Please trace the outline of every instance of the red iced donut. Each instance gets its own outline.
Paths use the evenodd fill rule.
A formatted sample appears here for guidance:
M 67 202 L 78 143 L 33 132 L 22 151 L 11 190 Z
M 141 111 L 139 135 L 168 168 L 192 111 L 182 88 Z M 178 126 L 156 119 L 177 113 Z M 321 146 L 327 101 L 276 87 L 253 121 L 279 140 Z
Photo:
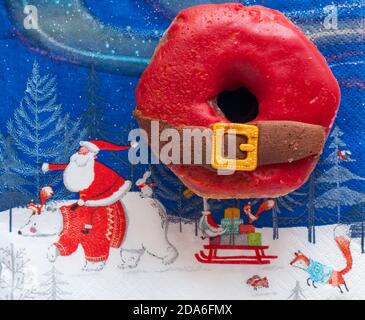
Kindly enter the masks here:
M 282 13 L 260 6 L 245 7 L 240 4 L 229 3 L 216 5 L 203 5 L 192 7 L 180 12 L 169 28 L 155 52 L 151 62 L 143 74 L 136 90 L 137 107 L 136 112 L 138 116 L 162 120 L 174 127 L 189 126 L 198 126 L 209 127 L 218 122 L 230 122 L 227 116 L 216 105 L 216 97 L 222 92 L 242 87 L 247 89 L 256 97 L 258 104 L 258 114 L 251 122 L 266 120 L 287 120 L 319 125 L 325 127 L 327 134 L 334 121 L 340 100 L 340 91 L 336 80 L 322 55 L 311 41 L 291 22 Z M 318 161 L 318 156 L 310 156 L 297 161 L 259 166 L 255 171 L 237 171 L 232 175 L 222 176 L 206 167 L 187 165 L 170 165 L 171 169 L 188 188 L 200 195 L 213 198 L 229 198 L 274 197 L 286 194 L 300 187 L 307 179 Z M 246 112 L 243 104 L 241 112 Z

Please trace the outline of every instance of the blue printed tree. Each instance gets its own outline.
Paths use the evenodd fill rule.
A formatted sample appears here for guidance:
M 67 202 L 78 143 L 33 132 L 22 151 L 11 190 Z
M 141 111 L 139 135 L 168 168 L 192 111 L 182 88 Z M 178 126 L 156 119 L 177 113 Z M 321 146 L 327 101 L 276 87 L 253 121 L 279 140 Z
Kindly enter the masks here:
M 342 141 L 341 137 L 343 133 L 338 126 L 335 126 L 330 136 L 331 141 L 329 147 L 332 151 L 330 155 L 323 161 L 324 165 L 329 166 L 328 170 L 323 171 L 316 180 L 316 184 L 322 184 L 330 188 L 315 199 L 314 204 L 316 209 L 336 209 L 337 223 L 341 223 L 341 208 L 344 206 L 353 206 L 365 202 L 365 195 L 352 189 L 346 185 L 349 181 L 358 180 L 356 181 L 365 180 L 365 179 L 353 173 L 344 166 L 345 163 L 355 161 L 353 160 L 342 160 L 339 154 L 347 145 Z
M 307 220 L 307 232 L 308 232 L 307 236 L 308 242 L 312 243 L 316 243 L 316 222 L 319 218 L 316 218 L 316 209 L 315 205 L 316 193 L 316 188 L 317 184 L 316 180 L 319 174 L 318 168 L 316 169 L 309 178 L 307 183 L 300 189 L 295 193 L 300 196 L 305 198 L 301 200 L 300 205 L 298 203 L 296 204 L 304 207 L 303 213 L 296 217 L 289 220 L 287 225 L 300 225 L 302 221 Z
M 311 244 L 316 242 L 316 229 L 315 231 L 316 221 L 315 213 L 316 211 L 315 205 L 316 189 L 316 179 L 318 175 L 317 172 L 318 171 L 314 171 L 310 177 L 307 184 L 308 186 L 308 195 L 307 210 L 308 216 L 307 214 L 308 240 Z
M 2 192 L 8 192 L 17 191 L 26 194 L 25 186 L 27 185 L 27 181 L 14 170 L 16 168 L 19 161 L 16 157 L 16 153 L 14 149 L 14 144 L 11 136 L 5 137 L 0 133 L 0 189 Z M 1 210 L 2 202 L 0 202 L 0 212 Z
M 83 140 L 87 134 L 87 128 L 80 130 L 81 124 L 80 126 L 81 119 L 77 119 L 73 120 L 68 112 L 61 120 L 60 118 L 60 124 L 63 128 L 62 138 L 62 142 L 63 150 L 57 157 L 56 161 L 63 163 L 68 161 L 70 156 L 79 148 L 79 141 Z
M 108 111 L 105 107 L 106 100 L 101 94 L 101 88 L 99 76 L 93 65 L 89 69 L 87 84 L 87 105 L 84 112 L 82 113 L 80 121 L 81 121 L 85 130 L 84 137 L 89 140 L 100 140 L 102 139 L 111 141 L 116 144 L 127 145 L 129 131 L 136 127 L 136 123 L 133 117 L 131 115 L 128 125 L 117 125 L 113 120 L 113 115 L 107 112 Z M 128 172 L 126 178 L 132 181 L 132 188 L 134 188 L 134 184 L 137 174 L 143 174 L 145 168 L 136 172 L 136 166 L 130 163 L 127 158 L 127 153 L 113 152 L 109 154 L 110 159 L 115 163 L 118 171 L 123 171 L 124 167 Z M 125 172 L 118 172 L 124 175 Z
M 303 190 L 297 190 L 299 191 L 294 191 L 289 194 L 288 195 L 276 198 L 276 204 L 272 210 L 273 230 L 273 239 L 279 239 L 279 222 L 281 226 L 288 226 L 297 223 L 302 217 L 302 215 L 298 216 L 290 217 L 281 216 L 285 211 L 293 213 L 297 207 L 303 206 L 304 202 L 303 198 L 306 194 L 301 191 Z
M 315 203 L 316 189 L 316 178 L 318 175 L 318 170 L 316 170 L 311 175 L 307 183 L 298 190 L 277 199 L 276 206 L 273 210 L 273 216 L 283 213 L 292 213 L 295 215 L 285 216 L 278 216 L 277 219 L 281 226 L 292 226 L 301 225 L 305 220 L 307 221 L 308 239 L 309 243 L 315 243 L 316 236 L 315 231 L 316 222 L 315 211 L 316 211 L 314 201 Z M 278 230 L 276 233 L 274 227 L 274 238 L 275 240 L 275 235 L 278 236 Z
M 79 141 L 83 133 L 79 131 L 77 124 L 69 119 L 69 115 L 63 118 L 61 105 L 57 103 L 56 82 L 56 78 L 49 75 L 41 76 L 40 71 L 39 64 L 35 61 L 33 65 L 32 72 L 27 82 L 24 98 L 21 101 L 19 107 L 15 110 L 13 118 L 7 122 L 7 126 L 8 132 L 16 148 L 16 156 L 17 160 L 16 164 L 12 170 L 17 174 L 25 178 L 28 182 L 27 190 L 31 196 L 36 197 L 41 187 L 46 184 L 57 186 L 61 179 L 61 174 L 56 172 L 45 175 L 41 174 L 41 163 L 57 161 L 64 159 L 66 155 L 74 152 L 75 150 L 73 143 Z
M 27 186 L 28 182 L 20 175 L 13 169 L 17 167 L 18 162 L 15 155 L 14 145 L 11 137 L 5 137 L 0 133 L 0 212 L 5 210 L 9 210 L 9 231 L 12 232 L 12 208 L 16 206 L 24 205 L 28 200 L 28 195 L 25 187 Z
M 361 252 L 365 254 L 365 207 L 364 203 L 361 203 L 361 204 L 353 206 L 348 214 L 347 213 L 348 222 L 351 223 L 350 229 L 352 238 L 360 238 Z
M 126 168 L 128 172 L 127 175 L 128 179 L 132 182 L 132 190 L 136 189 L 135 188 L 135 182 L 138 178 L 138 176 L 143 174 L 148 169 L 146 165 L 139 164 L 138 166 L 128 161 L 127 153 L 111 153 L 111 155 L 117 162 L 122 164 L 124 168 Z M 113 133 L 113 141 L 118 144 L 123 145 L 129 145 L 128 136 L 130 131 L 137 128 L 137 124 L 132 116 L 131 117 L 128 124 L 121 126 L 117 128 L 117 132 Z
M 108 135 L 107 125 L 105 117 L 104 98 L 100 94 L 100 85 L 97 73 L 93 64 L 90 69 L 88 74 L 87 91 L 87 105 L 85 110 L 82 115 L 82 122 L 86 129 L 86 138 L 90 140 L 95 139 L 106 139 Z
M 290 194 L 276 198 L 275 199 L 275 205 L 272 209 L 272 217 L 273 239 L 275 240 L 279 239 L 279 227 L 283 227 L 292 225 L 297 223 L 302 219 L 303 215 L 297 215 L 293 216 L 283 215 L 286 213 L 294 213 L 296 208 L 304 205 L 304 198 L 306 194 L 303 190 L 299 190 L 290 193 Z M 261 202 L 272 198 L 265 198 L 263 199 L 256 199 L 251 202 L 254 205 Z

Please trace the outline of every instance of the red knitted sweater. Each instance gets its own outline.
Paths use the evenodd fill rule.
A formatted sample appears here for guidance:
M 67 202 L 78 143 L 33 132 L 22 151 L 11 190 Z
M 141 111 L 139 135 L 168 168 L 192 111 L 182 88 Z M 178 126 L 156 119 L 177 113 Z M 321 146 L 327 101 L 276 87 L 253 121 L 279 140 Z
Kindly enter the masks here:
M 110 247 L 119 248 L 124 237 L 126 226 L 126 222 L 123 207 L 120 201 L 118 201 L 111 205 L 103 207 L 88 207 L 82 206 L 73 211 L 71 210 L 71 206 L 63 206 L 60 208 L 63 216 L 63 222 L 64 226 L 59 239 L 55 244 L 62 256 L 66 256 L 70 255 L 77 250 L 79 243 L 83 247 L 87 261 L 104 261 L 108 258 Z M 85 230 L 85 225 L 91 225 L 92 227 L 87 235 L 81 231 Z

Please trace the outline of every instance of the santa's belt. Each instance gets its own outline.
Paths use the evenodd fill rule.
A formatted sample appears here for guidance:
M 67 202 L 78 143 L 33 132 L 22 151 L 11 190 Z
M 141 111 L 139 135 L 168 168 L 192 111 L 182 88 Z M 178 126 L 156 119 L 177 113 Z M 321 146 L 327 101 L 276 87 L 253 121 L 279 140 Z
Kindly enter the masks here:
M 199 126 L 183 126 L 175 127 L 163 121 L 143 116 L 140 111 L 135 111 L 134 115 L 142 129 L 151 137 L 152 130 L 151 121 L 158 121 L 159 138 L 164 130 L 171 129 L 177 130 L 178 134 L 170 141 L 159 141 L 157 148 L 148 141 L 153 153 L 158 155 L 167 143 L 173 149 L 178 147 L 180 151 L 176 160 L 168 163 L 159 157 L 161 162 L 168 164 L 183 164 L 207 166 L 214 169 L 223 169 L 243 171 L 253 171 L 259 166 L 272 164 L 289 163 L 313 156 L 319 156 L 322 152 L 326 137 L 326 130 L 323 126 L 291 121 L 259 121 L 247 124 L 229 123 L 215 123 L 211 129 Z M 205 137 L 200 144 L 184 142 L 184 129 L 188 129 Z M 235 135 L 234 155 L 227 154 L 230 144 L 228 135 Z

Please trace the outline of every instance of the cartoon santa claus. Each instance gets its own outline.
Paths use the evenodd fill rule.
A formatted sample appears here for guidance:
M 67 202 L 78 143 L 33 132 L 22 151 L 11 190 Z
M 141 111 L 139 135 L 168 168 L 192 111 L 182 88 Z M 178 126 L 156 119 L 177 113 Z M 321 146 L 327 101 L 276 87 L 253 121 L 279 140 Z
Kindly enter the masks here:
M 115 151 L 126 150 L 130 146 L 119 146 L 103 140 L 94 140 L 90 141 L 81 141 L 79 151 L 72 155 L 68 164 L 52 164 L 44 163 L 41 168 L 44 173 L 55 170 L 63 170 L 63 181 L 65 186 L 70 192 L 79 193 L 79 200 L 71 205 L 60 207 L 63 218 L 63 230 L 58 241 L 49 248 L 48 258 L 54 262 L 58 255 L 67 256 L 75 252 L 80 244 L 84 250 L 86 259 L 85 270 L 98 270 L 102 269 L 109 255 L 110 247 L 120 247 L 125 233 L 126 221 L 121 200 L 131 187 L 131 182 L 123 179 L 120 175 L 110 168 L 96 160 L 99 151 L 104 150 Z

